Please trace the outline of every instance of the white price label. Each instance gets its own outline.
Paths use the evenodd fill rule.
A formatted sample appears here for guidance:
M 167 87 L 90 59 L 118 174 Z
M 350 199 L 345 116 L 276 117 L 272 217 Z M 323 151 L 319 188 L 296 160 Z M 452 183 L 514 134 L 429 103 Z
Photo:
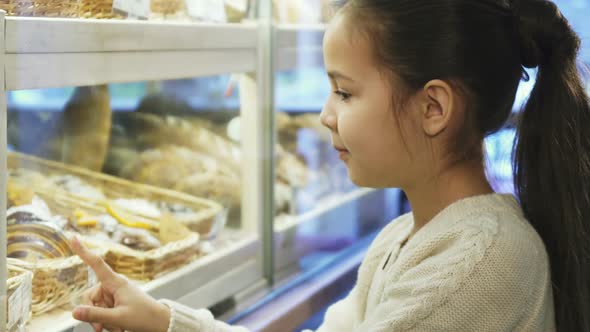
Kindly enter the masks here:
M 188 14 L 192 17 L 202 20 L 214 22 L 227 22 L 224 4 L 223 0 L 186 0 L 186 5 Z
M 132 16 L 141 17 L 146 18 L 150 16 L 151 8 L 151 0 L 113 0 L 113 8 L 127 13 Z
M 24 326 L 27 318 L 31 309 L 32 285 L 32 273 L 27 273 L 27 274 L 22 283 L 13 293 L 8 300 L 8 327 L 13 328 L 19 324 L 19 332 Z
M 14 293 L 9 297 L 8 304 L 8 327 L 13 328 L 17 323 L 20 318 L 20 315 L 22 311 L 22 303 L 21 290 L 20 292 L 21 286 L 14 291 Z
M 87 287 L 90 288 L 98 284 L 97 276 L 96 275 L 92 269 L 93 268 L 88 267 L 88 274 Z
M 32 284 L 33 274 L 28 272 L 28 275 L 22 286 L 22 291 L 23 301 L 21 304 L 21 313 L 22 321 L 20 326 L 18 330 L 25 331 L 25 324 L 30 314 L 32 307 Z

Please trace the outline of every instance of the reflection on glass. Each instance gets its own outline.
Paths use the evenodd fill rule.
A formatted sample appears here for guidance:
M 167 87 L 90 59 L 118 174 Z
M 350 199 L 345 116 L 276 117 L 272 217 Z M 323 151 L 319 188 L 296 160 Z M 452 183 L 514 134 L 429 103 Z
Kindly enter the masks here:
M 146 82 L 10 92 L 8 96 L 8 176 L 7 247 L 10 264 L 26 268 L 43 269 L 44 273 L 35 273 L 32 284 L 33 314 L 37 316 L 69 303 L 87 288 L 92 278 L 86 267 L 72 252 L 69 241 L 74 235 L 102 255 L 114 270 L 136 280 L 150 280 L 158 278 L 239 237 L 241 197 L 241 144 L 229 138 L 227 130 L 228 123 L 239 116 L 239 90 L 231 76 L 205 78 L 157 82 Z
M 329 81 L 322 65 L 321 54 L 314 53 L 321 58 L 309 57 L 302 50 L 297 59 L 298 67 L 290 71 L 276 73 L 275 88 L 277 147 L 275 196 L 278 203 L 283 194 L 280 189 L 283 180 L 288 178 L 292 192 L 291 208 L 275 218 L 275 230 L 278 234 L 279 241 L 276 246 L 275 266 L 278 271 L 287 271 L 293 269 L 308 271 L 334 262 L 338 256 L 359 245 L 365 245 L 366 239 L 376 232 L 398 213 L 397 191 L 390 192 L 356 187 L 349 179 L 346 165 L 340 160 L 338 152 L 332 147 L 331 134 L 320 122 L 320 112 L 331 91 Z M 305 38 L 297 38 L 302 43 Z M 285 157 L 285 152 L 291 156 Z

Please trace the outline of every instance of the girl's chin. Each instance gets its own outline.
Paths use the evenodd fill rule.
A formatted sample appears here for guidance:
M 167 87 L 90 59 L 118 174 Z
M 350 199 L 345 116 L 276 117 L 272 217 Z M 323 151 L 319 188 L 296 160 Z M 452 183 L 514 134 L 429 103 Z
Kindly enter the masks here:
M 377 177 L 373 174 L 366 174 L 366 172 L 361 172 L 353 167 L 351 163 L 347 163 L 348 175 L 352 183 L 357 186 L 360 187 L 379 189 L 390 188 L 396 188 L 400 186 L 392 184 L 387 183 L 383 178 Z

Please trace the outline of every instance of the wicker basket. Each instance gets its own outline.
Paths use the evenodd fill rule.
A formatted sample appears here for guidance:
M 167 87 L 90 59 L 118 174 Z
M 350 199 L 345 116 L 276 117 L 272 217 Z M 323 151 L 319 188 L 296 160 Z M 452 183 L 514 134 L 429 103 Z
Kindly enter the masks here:
M 13 263 L 13 259 L 7 258 L 7 265 L 8 275 L 7 286 L 8 303 L 7 310 L 7 331 L 9 332 L 22 330 L 21 328 L 27 323 L 31 315 L 32 282 L 33 274 L 29 271 L 17 266 Z
M 42 17 L 77 17 L 78 13 L 78 0 L 34 0 L 33 16 Z
M 86 245 L 92 248 L 101 248 L 105 250 L 105 260 L 112 268 L 116 272 L 136 280 L 151 280 L 164 273 L 184 265 L 198 257 L 199 253 L 199 234 L 191 232 L 186 238 L 168 243 L 156 249 L 146 251 L 136 250 L 120 244 L 103 241 L 86 235 L 78 235 Z M 74 209 L 71 207 L 79 207 L 91 213 L 101 214 L 106 213 L 103 207 L 94 204 L 63 193 L 50 193 L 38 190 L 37 195 L 44 199 L 54 213 L 67 216 Z
M 51 17 L 74 17 L 85 18 L 106 19 L 125 18 L 113 10 L 113 0 L 0 0 L 0 9 L 5 10 L 9 16 L 28 16 Z
M 138 198 L 175 204 L 180 204 L 191 209 L 194 213 L 187 214 L 180 221 L 190 229 L 196 231 L 205 236 L 210 236 L 216 222 L 220 222 L 220 217 L 222 213 L 222 206 L 216 202 L 173 191 L 136 183 L 100 173 L 93 172 L 80 168 L 17 153 L 10 153 L 8 157 L 8 165 L 9 169 L 23 168 L 38 171 L 44 174 L 70 174 L 78 177 L 94 187 L 101 188 L 107 198 L 111 199 L 126 198 Z M 100 206 L 101 202 L 93 201 L 83 197 L 78 197 L 80 204 L 87 200 L 89 205 Z M 50 189 L 55 192 L 55 187 Z M 39 190 L 43 188 L 34 188 Z M 75 195 L 67 194 L 75 197 Z
M 95 276 L 90 271 L 86 264 L 77 256 L 71 256 L 66 258 L 62 258 L 42 260 L 32 263 L 16 259 L 11 259 L 12 265 L 33 272 L 32 289 L 32 312 L 34 316 L 51 310 L 55 308 L 68 303 L 94 284 L 95 280 Z M 94 251 L 104 258 L 106 250 L 99 248 L 95 248 Z
M 147 251 L 141 251 L 132 249 L 123 245 L 99 241 L 86 237 L 82 237 L 85 243 L 91 247 L 104 247 L 107 251 L 105 261 L 112 267 L 114 271 L 136 280 L 151 280 L 162 274 L 173 270 L 197 258 L 199 253 L 199 235 L 193 232 L 189 236 L 182 240 L 171 242 L 159 248 Z
M 150 9 L 153 14 L 158 14 L 166 16 L 172 16 L 176 15 L 183 10 L 183 1 L 179 0 L 151 0 Z
M 115 272 L 123 274 L 132 279 L 141 280 L 152 280 L 161 274 L 177 268 L 197 258 L 199 254 L 199 233 L 189 232 L 180 239 L 167 243 L 155 249 L 145 251 L 133 249 L 121 244 L 110 242 L 95 238 L 87 234 L 79 234 L 72 232 L 66 232 L 69 238 L 76 236 L 87 246 L 104 254 L 105 260 Z M 65 216 L 70 215 L 75 208 L 81 208 L 90 213 L 98 215 L 106 213 L 105 208 L 61 192 L 51 192 L 41 189 L 34 193 L 45 201 L 53 213 Z M 53 285 L 47 286 L 53 288 Z
M 9 0 L 10 4 L 14 7 L 12 7 L 12 13 L 9 15 L 28 16 L 34 16 L 34 5 L 35 1 L 33 0 Z
M 17 4 L 15 0 L 0 0 L 0 9 L 5 11 L 7 15 L 12 16 L 10 15 L 15 15 Z
M 108 19 L 119 18 L 124 18 L 113 10 L 113 0 L 79 0 L 79 5 L 78 16 L 82 18 Z

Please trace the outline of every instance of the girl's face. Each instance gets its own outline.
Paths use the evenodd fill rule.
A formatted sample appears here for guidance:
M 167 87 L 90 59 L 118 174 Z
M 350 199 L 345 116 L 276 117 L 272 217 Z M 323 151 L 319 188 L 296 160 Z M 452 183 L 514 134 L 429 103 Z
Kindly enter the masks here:
M 333 147 L 340 152 L 341 159 L 346 163 L 351 181 L 360 186 L 380 188 L 387 187 L 404 187 L 414 174 L 419 174 L 416 164 L 419 154 L 412 153 L 424 137 L 414 137 L 416 122 L 412 118 L 412 97 L 408 100 L 402 112 L 396 112 L 393 107 L 394 83 L 381 71 L 375 63 L 370 43 L 361 33 L 352 32 L 344 16 L 340 15 L 335 17 L 327 29 L 324 39 L 324 61 L 333 92 L 327 100 L 321 114 L 322 124 L 331 130 Z

